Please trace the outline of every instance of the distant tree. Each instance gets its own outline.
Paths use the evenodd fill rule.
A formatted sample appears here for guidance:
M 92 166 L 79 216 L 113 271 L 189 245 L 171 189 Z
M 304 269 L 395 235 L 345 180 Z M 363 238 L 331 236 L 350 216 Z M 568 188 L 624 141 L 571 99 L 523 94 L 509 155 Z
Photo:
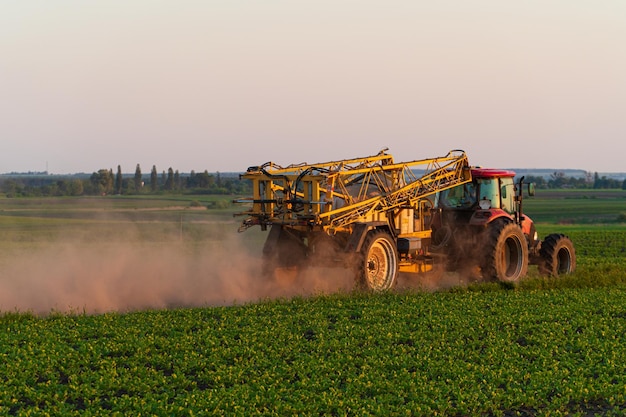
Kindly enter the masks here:
M 597 173 L 596 174 L 593 186 L 594 189 L 619 189 L 624 184 L 620 184 L 619 180 L 610 178 L 607 178 L 607 176 L 602 176 L 601 179 Z
M 97 173 L 95 172 L 91 175 L 90 180 L 95 192 L 102 195 L 107 194 L 112 192 L 114 188 L 114 179 L 113 175 L 112 170 L 100 169 Z
M 203 173 L 199 174 L 196 175 L 196 187 L 201 188 L 205 189 L 210 187 L 211 182 L 210 178 L 211 178 L 207 170 L 206 169 Z
M 165 178 L 165 183 L 164 188 L 167 190 L 173 190 L 174 188 L 174 172 L 171 166 L 168 170 L 166 180 Z
M 79 179 L 73 179 L 68 183 L 67 188 L 68 194 L 72 196 L 79 196 L 83 194 L 84 193 L 84 189 L 83 182 Z
M 123 189 L 122 193 L 126 195 L 136 194 L 136 190 L 134 178 L 125 178 L 123 182 Z
M 139 193 L 141 188 L 143 184 L 142 179 L 142 174 L 140 166 L 141 165 L 137 163 L 134 178 L 134 188 L 136 193 Z
M 550 174 L 550 178 L 548 182 L 549 187 L 554 188 L 562 188 L 564 184 L 566 181 L 565 173 L 560 171 L 555 171 L 554 173 Z
M 23 188 L 20 183 L 19 184 L 16 180 L 10 179 L 5 181 L 4 181 L 2 185 L 2 190 L 8 198 L 9 197 L 14 197 L 21 192 L 22 188 Z
M 59 192 L 59 186 L 58 182 L 54 182 L 43 186 L 42 189 L 42 194 L 45 196 L 56 196 L 60 195 Z
M 153 192 L 157 191 L 158 187 L 158 177 L 156 167 L 154 164 L 151 171 L 150 183 L 151 191 Z
M 189 188 L 195 188 L 196 186 L 196 175 L 194 170 L 191 170 L 189 175 L 186 180 L 186 187 Z
M 596 175 L 595 180 L 593 183 L 593 188 L 613 188 L 611 180 L 604 175 L 603 175 L 601 179 L 600 177 L 596 171 Z
M 123 177 L 122 176 L 121 166 L 119 164 L 117 168 L 117 173 L 115 179 L 115 190 L 117 194 L 121 194 L 122 192 Z
M 598 172 L 595 172 L 594 175 L 593 189 L 597 188 L 601 188 L 601 180 L 599 175 Z
M 210 188 L 214 187 L 216 183 L 215 177 L 214 176 L 209 174 L 207 170 L 205 170 L 203 174 L 204 175 L 206 176 L 207 182 L 207 187 Z M 218 175 L 219 177 L 219 172 Z
M 175 170 L 174 175 L 174 189 L 179 190 L 182 188 L 181 178 L 178 170 Z

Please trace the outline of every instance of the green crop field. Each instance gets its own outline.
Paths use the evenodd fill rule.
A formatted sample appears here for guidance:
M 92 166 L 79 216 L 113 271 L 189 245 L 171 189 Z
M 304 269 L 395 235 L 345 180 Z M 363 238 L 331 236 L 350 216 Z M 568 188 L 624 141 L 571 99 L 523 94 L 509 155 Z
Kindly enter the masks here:
M 492 283 L 478 283 L 428 292 L 415 288 L 382 295 L 370 295 L 348 291 L 278 292 L 273 296 L 256 278 L 255 262 L 265 233 L 252 230 L 238 235 L 235 208 L 212 204 L 213 200 L 188 198 L 0 199 L 0 372 L 4 378 L 0 395 L 0 415 L 281 415 L 556 416 L 626 415 L 626 225 L 619 216 L 626 210 L 624 195 L 546 195 L 524 200 L 527 213 L 537 221 L 540 235 L 556 232 L 568 234 L 576 245 L 578 269 L 572 276 L 546 279 L 533 270 L 516 288 Z M 69 300 L 69 307 L 54 300 Z
M 536 196 L 524 199 L 524 211 L 528 213 L 533 220 L 540 223 L 578 224 L 609 224 L 626 222 L 626 190 L 620 190 L 555 190 L 538 190 Z

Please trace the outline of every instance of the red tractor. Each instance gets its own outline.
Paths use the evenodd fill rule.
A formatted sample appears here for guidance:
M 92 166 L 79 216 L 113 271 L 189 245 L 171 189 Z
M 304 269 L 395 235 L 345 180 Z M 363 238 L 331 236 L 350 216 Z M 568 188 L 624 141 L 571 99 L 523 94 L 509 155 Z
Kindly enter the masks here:
M 431 224 L 432 234 L 431 251 L 445 255 L 447 269 L 453 271 L 479 271 L 483 279 L 491 279 L 506 282 L 515 282 L 527 274 L 529 264 L 538 266 L 540 273 L 556 276 L 573 272 L 576 266 L 576 257 L 573 242 L 564 234 L 550 234 L 544 240 L 539 240 L 533 221 L 522 211 L 523 193 L 524 185 L 528 185 L 528 195 L 534 195 L 534 184 L 524 184 L 523 177 L 515 184 L 515 172 L 507 170 L 475 168 L 471 168 L 472 181 L 453 188 L 440 191 L 435 198 L 433 219 Z

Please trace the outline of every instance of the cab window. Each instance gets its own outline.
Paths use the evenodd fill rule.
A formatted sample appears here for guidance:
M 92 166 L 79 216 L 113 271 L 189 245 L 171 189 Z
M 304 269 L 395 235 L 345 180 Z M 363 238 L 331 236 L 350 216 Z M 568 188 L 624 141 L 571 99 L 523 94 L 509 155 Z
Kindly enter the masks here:
M 479 179 L 479 200 L 483 200 L 486 199 L 491 201 L 491 208 L 500 208 L 500 195 L 499 182 L 497 178 L 495 179 Z
M 515 204 L 514 206 L 515 189 L 514 185 L 513 178 L 509 177 L 501 178 L 501 208 L 505 211 L 511 214 L 514 212 Z
M 474 184 L 470 183 L 466 183 L 441 192 L 439 195 L 438 205 L 450 208 L 471 208 L 476 201 L 476 190 Z

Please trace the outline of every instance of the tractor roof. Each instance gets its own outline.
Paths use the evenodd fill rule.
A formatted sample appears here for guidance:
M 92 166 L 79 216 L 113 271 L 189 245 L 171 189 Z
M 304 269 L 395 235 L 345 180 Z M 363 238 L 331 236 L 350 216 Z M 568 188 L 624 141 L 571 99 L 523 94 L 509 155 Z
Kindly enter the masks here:
M 494 169 L 488 168 L 472 167 L 471 170 L 472 177 L 479 178 L 485 178 L 508 177 L 515 177 L 516 173 L 514 171 L 502 169 Z

